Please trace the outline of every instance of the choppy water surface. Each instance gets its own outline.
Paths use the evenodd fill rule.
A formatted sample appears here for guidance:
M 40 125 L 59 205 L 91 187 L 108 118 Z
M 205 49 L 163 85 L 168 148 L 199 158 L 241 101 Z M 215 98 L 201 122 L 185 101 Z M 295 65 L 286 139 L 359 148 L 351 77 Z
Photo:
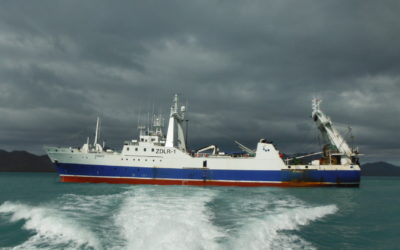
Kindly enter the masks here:
M 218 249 L 358 249 L 397 248 L 400 243 L 398 232 L 400 225 L 400 179 L 392 178 L 364 178 L 361 188 L 261 188 L 194 187 L 182 186 L 141 186 L 94 184 L 80 184 L 58 183 L 56 174 L 22 174 L 0 173 L 0 248 L 31 249 Z

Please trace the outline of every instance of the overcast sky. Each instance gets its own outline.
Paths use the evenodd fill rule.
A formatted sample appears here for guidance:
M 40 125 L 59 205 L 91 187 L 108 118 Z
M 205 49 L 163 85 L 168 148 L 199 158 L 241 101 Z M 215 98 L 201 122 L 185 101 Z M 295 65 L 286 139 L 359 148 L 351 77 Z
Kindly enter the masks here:
M 227 150 L 234 150 L 233 140 L 237 140 L 252 148 L 261 137 L 273 140 L 281 151 L 289 153 L 318 151 L 320 146 L 317 138 L 318 132 L 310 117 L 312 96 L 323 98 L 321 107 L 348 138 L 347 127 L 351 125 L 355 143 L 364 154 L 363 162 L 379 160 L 400 164 L 400 1 L 343 0 L 323 1 L 292 0 L 260 1 L 226 0 L 137 1 L 67 0 L 29 1 L 1 0 L 0 8 L 0 148 L 7 150 L 24 150 L 43 155 L 42 145 L 66 145 L 81 146 L 89 135 L 93 138 L 96 116 L 102 117 L 102 135 L 108 144 L 118 149 L 123 141 L 136 137 L 138 116 L 145 117 L 154 110 L 167 114 L 174 93 L 180 93 L 189 110 L 189 144 L 194 148 L 215 143 Z

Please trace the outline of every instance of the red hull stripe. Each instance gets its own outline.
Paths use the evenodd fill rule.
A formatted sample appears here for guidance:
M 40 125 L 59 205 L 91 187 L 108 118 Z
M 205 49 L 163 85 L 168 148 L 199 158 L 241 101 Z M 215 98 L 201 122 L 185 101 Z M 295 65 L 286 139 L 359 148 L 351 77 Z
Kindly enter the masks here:
M 303 187 L 342 186 L 351 186 L 355 187 L 359 186 L 359 183 L 337 183 L 315 182 L 248 182 L 226 181 L 222 181 L 208 180 L 204 181 L 200 180 L 189 180 L 167 179 L 151 179 L 129 178 L 116 178 L 98 177 L 76 176 L 60 176 L 60 181 L 63 182 L 86 183 L 99 183 L 122 184 L 139 184 L 162 185 L 181 185 L 204 186 L 229 186 L 252 187 L 268 186 L 283 187 Z

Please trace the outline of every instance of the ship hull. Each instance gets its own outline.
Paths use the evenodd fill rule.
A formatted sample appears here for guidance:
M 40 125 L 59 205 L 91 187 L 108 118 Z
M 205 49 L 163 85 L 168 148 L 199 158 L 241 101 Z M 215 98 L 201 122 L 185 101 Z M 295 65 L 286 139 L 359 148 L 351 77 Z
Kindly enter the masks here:
M 132 184 L 173 185 L 214 186 L 236 186 L 249 187 L 266 186 L 289 187 L 332 187 L 336 186 L 345 187 L 358 187 L 360 180 L 360 170 L 335 170 L 299 169 L 265 170 L 239 170 L 199 168 L 168 168 L 146 167 L 131 167 L 96 165 L 56 163 L 57 170 L 60 175 L 60 182 L 93 183 Z

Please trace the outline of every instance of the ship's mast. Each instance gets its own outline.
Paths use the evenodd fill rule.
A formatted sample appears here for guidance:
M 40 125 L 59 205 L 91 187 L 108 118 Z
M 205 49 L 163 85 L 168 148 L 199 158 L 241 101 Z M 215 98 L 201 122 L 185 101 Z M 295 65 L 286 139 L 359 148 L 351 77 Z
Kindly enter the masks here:
M 101 118 L 97 117 L 96 127 L 95 136 L 93 147 L 93 151 L 96 152 L 101 152 L 103 151 L 103 147 L 98 143 L 98 140 L 100 136 L 100 119 Z M 87 149 L 89 150 L 90 148 L 88 145 Z
M 332 121 L 321 111 L 320 106 L 321 100 L 314 98 L 312 101 L 312 117 L 323 136 L 326 139 L 339 151 L 339 153 L 343 155 L 342 158 L 346 163 L 352 163 L 351 157 L 356 155 L 352 150 L 344 139 L 339 133 L 333 125 Z
M 99 129 L 99 117 L 97 117 L 96 129 L 95 132 L 94 147 L 96 148 L 97 143 L 98 145 L 97 141 L 98 143 Z
M 178 96 L 179 95 L 175 94 L 171 108 L 167 136 L 166 143 L 165 147 L 178 147 L 176 148 L 183 150 L 181 151 L 186 151 L 185 135 L 184 133 L 183 124 L 186 110 L 186 106 L 181 106 L 179 109 L 179 103 Z
M 155 129 L 154 134 L 160 137 L 163 137 L 162 129 L 164 126 L 164 117 L 163 119 L 162 115 L 153 115 L 153 128 Z

